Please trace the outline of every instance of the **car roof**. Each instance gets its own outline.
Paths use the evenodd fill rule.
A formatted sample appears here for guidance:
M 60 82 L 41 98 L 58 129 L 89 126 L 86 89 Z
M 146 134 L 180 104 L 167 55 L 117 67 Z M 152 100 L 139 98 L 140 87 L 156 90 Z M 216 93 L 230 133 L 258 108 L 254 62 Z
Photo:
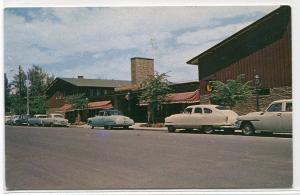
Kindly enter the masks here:
M 272 102 L 272 103 L 276 103 L 287 102 L 292 102 L 292 99 L 284 99 L 280 100 L 277 100 Z
M 220 105 L 205 104 L 201 104 L 199 105 L 192 105 L 187 107 L 187 108 L 200 107 L 214 108 Z

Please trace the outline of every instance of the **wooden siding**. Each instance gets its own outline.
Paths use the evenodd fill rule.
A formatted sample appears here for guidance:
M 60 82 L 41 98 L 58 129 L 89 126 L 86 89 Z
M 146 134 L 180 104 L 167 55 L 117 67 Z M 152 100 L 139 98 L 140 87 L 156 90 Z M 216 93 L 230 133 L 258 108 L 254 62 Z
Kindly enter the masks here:
M 257 74 L 261 76 L 261 83 L 262 87 L 269 88 L 288 86 L 292 86 L 292 65 L 291 42 L 291 26 L 289 23 L 287 30 L 284 34 L 282 38 L 263 48 L 255 52 L 250 55 L 235 62 L 223 69 L 209 76 L 200 80 L 216 80 L 225 81 L 229 79 L 234 79 L 240 74 L 245 74 L 247 80 L 254 81 L 254 76 Z M 201 93 L 203 94 L 205 87 L 205 82 L 200 82 Z

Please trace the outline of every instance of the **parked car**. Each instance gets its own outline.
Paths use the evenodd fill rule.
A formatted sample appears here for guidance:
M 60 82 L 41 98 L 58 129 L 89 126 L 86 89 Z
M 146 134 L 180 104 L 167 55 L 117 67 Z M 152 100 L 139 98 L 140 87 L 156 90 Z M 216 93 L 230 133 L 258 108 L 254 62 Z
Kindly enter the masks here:
M 16 120 L 17 117 L 18 119 L 19 115 L 12 115 L 6 122 L 7 125 L 14 125 L 14 121 Z
M 208 134 L 213 133 L 217 129 L 223 129 L 226 131 L 234 132 L 235 124 L 238 114 L 231 110 L 225 108 L 225 107 L 217 105 L 192 105 L 194 106 L 189 106 L 180 114 L 176 114 L 165 118 L 165 125 L 168 129 L 169 132 L 175 132 L 176 129 L 179 128 L 190 130 L 198 129 L 203 131 Z
M 43 119 L 48 117 L 48 115 L 42 114 L 37 114 L 35 115 L 31 118 L 28 119 L 28 124 L 32 126 L 42 126 L 43 124 Z
M 68 120 L 64 118 L 65 117 L 61 114 L 54 113 L 52 114 L 47 114 L 49 115 L 45 118 L 41 118 L 42 122 L 42 126 L 52 126 L 50 127 L 57 126 L 61 126 L 68 127 L 69 125 Z
M 287 99 L 285 100 L 280 100 L 272 102 L 263 112 L 252 112 L 242 116 L 238 116 L 237 127 L 241 128 L 244 135 L 252 135 L 255 133 L 265 132 L 288 133 L 292 132 L 292 99 Z
M 22 125 L 28 125 L 28 120 L 29 116 L 25 115 L 16 115 L 13 119 L 13 125 L 19 125 L 17 126 Z
M 94 117 L 88 118 L 88 123 L 91 127 L 92 129 L 95 127 L 103 127 L 106 129 L 111 129 L 115 127 L 123 127 L 124 129 L 128 129 L 130 125 L 131 126 L 134 125 L 134 121 L 128 117 L 124 116 L 123 115 L 120 111 L 116 110 L 108 109 L 110 110 L 105 110 L 99 111 L 99 113 L 98 115 Z
M 6 116 L 5 117 L 5 125 L 11 124 L 10 123 L 12 120 L 13 116 L 8 115 Z

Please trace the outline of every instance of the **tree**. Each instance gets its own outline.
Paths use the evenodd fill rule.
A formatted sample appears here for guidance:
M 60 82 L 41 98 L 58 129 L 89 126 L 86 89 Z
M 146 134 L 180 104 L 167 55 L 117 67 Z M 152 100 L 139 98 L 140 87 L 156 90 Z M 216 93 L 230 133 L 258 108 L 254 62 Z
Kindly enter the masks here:
M 66 102 L 67 102 L 72 105 L 73 108 L 79 110 L 83 110 L 87 107 L 88 103 L 88 99 L 86 97 L 84 93 L 80 93 L 82 94 L 77 94 L 66 96 Z M 81 118 L 80 113 L 80 112 L 77 113 L 77 117 L 76 122 L 81 122 Z
M 166 73 L 159 74 L 157 71 L 153 76 L 150 76 L 142 82 L 141 86 L 142 90 L 142 94 L 139 96 L 139 100 L 143 102 L 148 104 L 148 112 L 151 112 L 150 113 L 148 117 L 148 124 L 150 121 L 149 117 L 150 115 L 152 119 L 153 124 L 154 123 L 156 122 L 155 117 L 155 113 L 159 105 L 163 104 L 163 103 L 167 102 L 167 98 L 168 94 L 172 91 L 168 84 L 171 83 L 167 80 L 167 76 L 168 77 Z
M 212 81 L 213 90 L 212 92 L 211 99 L 213 103 L 218 104 L 223 106 L 227 106 L 231 108 L 235 106 L 236 104 L 241 102 L 243 101 L 252 95 L 253 91 L 253 89 L 250 85 L 251 81 L 249 81 L 245 82 L 245 76 L 246 75 L 242 74 L 238 76 L 236 80 L 228 80 L 224 83 L 220 81 Z
M 28 71 L 28 79 L 31 80 L 30 95 L 30 113 L 33 114 L 37 114 L 46 113 L 48 106 L 46 94 L 46 90 L 47 88 L 54 79 L 53 75 L 51 76 L 43 70 L 40 66 L 36 65 L 33 65 Z
M 49 85 L 54 79 L 53 75 L 51 76 L 47 73 L 38 65 L 33 65 L 28 71 L 27 75 L 21 66 L 19 66 L 19 70 L 17 74 L 14 75 L 12 83 L 16 86 L 17 90 L 17 94 L 15 95 L 12 94 L 7 97 L 7 102 L 11 103 L 9 108 L 10 112 L 18 114 L 22 114 L 26 113 L 26 108 L 27 90 L 25 86 L 25 80 L 27 79 L 31 80 L 31 87 L 29 88 L 29 92 L 30 114 L 43 114 L 47 112 L 48 107 L 46 95 L 46 89 Z

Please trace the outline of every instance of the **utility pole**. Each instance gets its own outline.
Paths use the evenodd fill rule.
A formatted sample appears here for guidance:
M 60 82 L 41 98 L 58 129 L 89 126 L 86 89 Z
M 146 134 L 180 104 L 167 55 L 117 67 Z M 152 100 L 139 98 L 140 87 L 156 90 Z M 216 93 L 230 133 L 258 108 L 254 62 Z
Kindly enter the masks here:
M 18 78 L 19 76 L 19 82 L 18 86 L 19 90 L 19 100 L 18 104 L 19 114 L 21 114 L 21 101 L 22 103 L 21 91 L 22 87 L 21 89 L 21 67 L 19 64 L 19 73 Z
M 27 77 L 27 81 L 26 79 L 25 83 L 27 91 L 27 116 L 29 116 L 29 89 L 31 86 L 31 82 Z

